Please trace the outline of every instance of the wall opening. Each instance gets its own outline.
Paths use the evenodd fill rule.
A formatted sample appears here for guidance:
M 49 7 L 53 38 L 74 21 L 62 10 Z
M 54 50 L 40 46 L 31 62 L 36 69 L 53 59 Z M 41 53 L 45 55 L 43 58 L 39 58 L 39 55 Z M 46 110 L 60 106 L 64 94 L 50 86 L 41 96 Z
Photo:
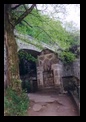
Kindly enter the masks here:
M 22 84 L 20 85 L 22 85 L 22 89 L 25 90 L 27 90 L 25 91 L 29 93 L 32 92 L 36 92 L 38 88 L 37 83 L 37 73 L 36 64 L 36 60 L 32 60 L 35 59 L 37 59 L 38 52 L 30 50 L 24 49 L 23 49 L 18 52 L 19 60 L 19 67 L 20 79 L 22 80 Z M 28 54 L 30 54 L 29 56 L 28 58 Z M 32 55 L 32 59 L 31 57 Z
M 44 71 L 43 73 L 43 77 L 44 85 L 45 87 L 54 86 L 54 79 L 53 70 L 48 70 L 50 71 Z

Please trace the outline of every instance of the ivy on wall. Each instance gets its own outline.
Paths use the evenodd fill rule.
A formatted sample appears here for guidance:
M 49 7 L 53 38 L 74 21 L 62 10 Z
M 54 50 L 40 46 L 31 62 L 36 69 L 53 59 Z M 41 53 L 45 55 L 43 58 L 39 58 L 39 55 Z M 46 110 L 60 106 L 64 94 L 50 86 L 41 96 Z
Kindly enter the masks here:
M 36 58 L 27 52 L 26 53 L 23 49 L 22 51 L 19 51 L 18 54 L 20 58 L 21 59 L 25 58 L 26 60 L 30 61 L 30 60 L 34 62 L 38 61 L 37 60 Z

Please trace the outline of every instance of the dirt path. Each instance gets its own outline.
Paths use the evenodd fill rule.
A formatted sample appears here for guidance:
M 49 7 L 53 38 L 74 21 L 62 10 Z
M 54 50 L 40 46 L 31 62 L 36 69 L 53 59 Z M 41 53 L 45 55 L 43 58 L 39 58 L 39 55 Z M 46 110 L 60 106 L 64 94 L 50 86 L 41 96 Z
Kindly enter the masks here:
M 60 95 L 52 94 L 47 94 L 33 93 L 35 94 L 31 93 L 29 94 L 28 94 L 30 101 L 30 105 L 28 111 L 28 116 L 79 116 L 77 112 L 76 107 L 75 107 L 73 102 L 70 97 L 66 94 L 58 94 Z

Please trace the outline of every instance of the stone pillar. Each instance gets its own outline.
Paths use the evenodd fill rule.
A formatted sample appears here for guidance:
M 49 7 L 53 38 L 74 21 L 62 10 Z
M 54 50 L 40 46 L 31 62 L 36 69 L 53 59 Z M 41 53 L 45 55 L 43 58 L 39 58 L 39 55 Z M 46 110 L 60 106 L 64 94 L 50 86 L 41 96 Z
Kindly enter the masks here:
M 37 67 L 37 78 L 38 88 L 43 87 L 43 67 Z
M 60 71 L 59 64 L 52 64 L 51 68 L 52 68 L 54 75 L 54 81 L 55 85 L 60 85 L 60 81 L 61 77 Z
M 60 64 L 53 64 L 51 68 L 52 68 L 54 75 L 54 81 L 55 87 L 59 88 L 57 87 L 59 87 L 61 92 L 63 91 L 63 87 L 62 78 L 62 65 Z

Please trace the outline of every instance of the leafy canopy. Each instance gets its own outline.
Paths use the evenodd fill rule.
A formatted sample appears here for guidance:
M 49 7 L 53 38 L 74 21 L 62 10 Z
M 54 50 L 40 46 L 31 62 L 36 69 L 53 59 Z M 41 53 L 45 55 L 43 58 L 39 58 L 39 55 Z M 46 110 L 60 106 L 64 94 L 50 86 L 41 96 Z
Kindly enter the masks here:
M 52 47 L 54 43 L 55 44 L 62 48 L 65 51 L 61 52 L 61 55 L 60 55 L 63 60 L 63 56 L 65 61 L 65 55 L 69 61 L 73 61 L 75 58 L 75 54 L 73 54 L 73 53 L 69 51 L 69 48 L 74 45 L 78 45 L 80 43 L 79 40 L 80 42 L 79 35 L 79 31 L 74 31 L 72 28 L 73 32 L 67 31 L 67 29 L 63 27 L 61 22 L 59 20 L 55 20 L 50 18 L 46 15 L 43 15 L 38 11 L 34 9 L 27 17 L 25 17 L 24 21 L 16 26 L 16 29 L 22 33 L 22 34 L 26 34 L 31 36 L 37 39 L 39 43 L 39 41 L 40 41 L 44 42 L 48 44 L 52 44 Z M 21 6 L 21 10 L 23 11 L 23 9 Z M 71 26 L 73 28 L 74 28 L 72 24 Z M 70 27 L 69 24 L 68 26 Z

